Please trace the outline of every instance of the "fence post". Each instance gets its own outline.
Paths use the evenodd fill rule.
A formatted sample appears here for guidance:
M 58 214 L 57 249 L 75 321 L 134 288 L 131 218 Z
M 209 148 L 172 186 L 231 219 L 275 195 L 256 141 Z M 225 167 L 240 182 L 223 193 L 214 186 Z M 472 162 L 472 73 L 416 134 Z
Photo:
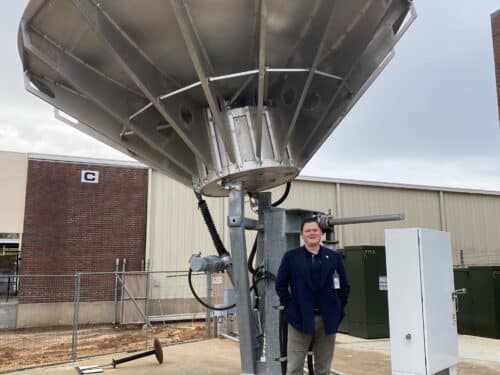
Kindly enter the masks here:
M 149 316 L 149 295 L 150 287 L 149 272 L 146 268 L 146 287 L 145 294 L 146 292 L 145 305 L 145 309 L 144 313 L 145 317 L 145 348 L 149 347 L 148 346 L 148 337 L 150 325 Z
M 73 320 L 72 351 L 72 360 L 75 361 L 77 360 L 77 344 L 78 336 L 77 338 L 78 324 L 78 317 L 79 311 L 80 293 L 81 279 L 81 275 L 78 271 L 75 275 L 75 283 L 74 306 Z
M 207 304 L 210 305 L 212 304 L 212 297 L 211 299 L 212 293 L 212 279 L 211 275 L 208 271 L 206 274 L 207 280 L 206 282 L 207 286 Z M 210 317 L 211 313 L 211 310 L 207 308 L 206 311 L 206 333 L 207 337 L 210 337 L 211 329 L 210 330 L 211 321 Z
M 8 276 L 7 287 L 7 293 L 6 302 L 8 302 L 10 295 L 10 276 Z
M 120 324 L 124 323 L 123 322 L 124 310 L 124 292 L 125 282 L 126 262 L 126 258 L 123 258 L 122 268 L 121 277 L 120 284 L 121 282 L 121 287 L 120 296 L 121 300 L 120 307 Z
M 114 319 L 113 324 L 116 328 L 118 321 L 118 282 L 119 262 L 119 258 L 116 258 L 115 263 L 115 280 L 114 299 Z

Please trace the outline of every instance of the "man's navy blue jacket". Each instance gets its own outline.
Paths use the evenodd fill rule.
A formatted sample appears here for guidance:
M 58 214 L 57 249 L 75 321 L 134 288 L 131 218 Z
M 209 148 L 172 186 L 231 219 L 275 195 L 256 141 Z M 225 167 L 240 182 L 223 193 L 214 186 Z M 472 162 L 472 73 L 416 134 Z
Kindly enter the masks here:
M 314 334 L 314 305 L 311 275 L 311 257 L 303 246 L 286 252 L 281 262 L 276 279 L 276 289 L 281 305 L 285 306 L 285 310 L 288 323 L 301 332 L 308 334 Z M 340 254 L 321 245 L 318 255 L 321 259 L 320 272 L 319 306 L 324 323 L 326 335 L 336 333 L 339 325 L 344 316 L 344 309 L 347 303 L 349 291 L 349 284 Z M 340 289 L 335 289 L 334 280 L 336 270 L 340 283 Z

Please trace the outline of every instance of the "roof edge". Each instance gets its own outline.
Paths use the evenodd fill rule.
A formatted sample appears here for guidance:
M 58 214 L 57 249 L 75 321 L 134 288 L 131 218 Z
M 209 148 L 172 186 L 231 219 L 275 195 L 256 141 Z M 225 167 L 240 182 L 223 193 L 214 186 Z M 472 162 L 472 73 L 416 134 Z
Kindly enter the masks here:
M 55 162 L 65 163 L 80 164 L 89 164 L 109 166 L 126 167 L 130 168 L 143 169 L 148 169 L 149 167 L 143 164 L 136 161 L 116 160 L 95 158 L 72 156 L 57 155 L 53 154 L 48 154 L 28 153 L 28 160 L 33 160 Z
M 330 183 L 337 183 L 349 185 L 368 186 L 376 187 L 397 188 L 413 190 L 439 191 L 446 192 L 500 196 L 500 191 L 477 189 L 471 189 L 454 187 L 450 187 L 434 185 L 420 185 L 391 182 L 387 182 L 363 180 L 347 179 L 315 176 L 299 175 L 296 179 L 300 181 L 304 181 Z M 146 169 L 151 168 L 146 165 L 136 161 L 115 160 L 107 159 L 50 154 L 28 153 L 28 160 L 35 160 L 53 162 L 81 164 L 89 164 L 124 167 L 142 169 Z
M 461 188 L 427 185 L 417 185 L 389 182 L 343 179 L 339 178 L 319 177 L 300 175 L 296 179 L 298 180 L 315 182 L 336 183 L 349 185 L 368 186 L 376 187 L 399 188 L 413 190 L 440 191 L 444 192 L 463 193 L 469 194 L 492 195 L 500 196 L 500 191 Z

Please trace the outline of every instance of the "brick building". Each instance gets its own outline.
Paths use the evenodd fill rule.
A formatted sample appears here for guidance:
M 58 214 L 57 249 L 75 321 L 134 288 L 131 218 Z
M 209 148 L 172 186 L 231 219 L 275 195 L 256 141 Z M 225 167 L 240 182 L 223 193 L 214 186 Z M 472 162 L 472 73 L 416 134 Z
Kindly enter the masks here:
M 74 158 L 65 160 L 52 157 L 48 160 L 34 156 L 29 159 L 28 165 L 25 212 L 23 232 L 21 274 L 34 275 L 75 274 L 75 272 L 115 272 L 115 259 L 126 259 L 127 271 L 138 271 L 144 267 L 147 213 L 147 193 L 148 173 L 146 168 L 115 165 L 106 165 L 101 161 L 94 163 L 85 160 L 81 162 Z M 19 291 L 19 302 L 62 301 L 72 301 L 74 285 L 68 282 L 65 288 L 57 288 L 57 296 L 47 278 L 20 280 Z M 95 288 L 89 288 L 81 299 L 108 300 L 114 298 L 101 291 L 114 289 L 99 287 L 99 283 L 104 283 L 110 278 L 94 279 Z

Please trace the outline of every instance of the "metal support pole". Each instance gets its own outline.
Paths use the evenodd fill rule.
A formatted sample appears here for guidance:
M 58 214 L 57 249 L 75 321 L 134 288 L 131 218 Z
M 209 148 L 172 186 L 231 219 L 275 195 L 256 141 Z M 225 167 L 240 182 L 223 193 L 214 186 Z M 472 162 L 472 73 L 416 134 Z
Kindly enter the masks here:
M 219 317 L 216 317 L 214 313 L 212 316 L 213 326 L 213 336 L 211 337 L 217 338 L 218 336 L 218 321 Z
M 212 298 L 211 300 L 212 293 L 212 282 L 211 274 L 207 272 L 206 275 L 207 291 L 206 289 L 207 295 L 207 303 L 208 305 L 212 305 Z M 210 337 L 211 327 L 211 323 L 210 318 L 211 310 L 207 308 L 206 311 L 206 315 L 205 319 L 206 325 L 206 333 L 207 337 Z
M 8 276 L 7 281 L 7 291 L 6 302 L 8 302 L 10 293 L 10 276 Z
M 116 258 L 115 263 L 115 280 L 114 299 L 114 316 L 113 325 L 116 326 L 118 319 L 118 280 L 119 262 L 119 258 Z
M 15 276 L 16 274 L 15 281 L 15 295 L 18 295 L 19 291 L 19 286 L 20 278 L 18 277 L 19 273 L 19 259 L 20 261 L 19 252 L 19 247 L 16 256 L 16 267 Z
M 255 374 L 257 357 L 256 352 L 257 348 L 256 341 L 256 336 L 257 328 L 252 313 L 252 309 L 249 290 L 249 279 L 247 265 L 247 257 L 245 231 L 244 208 L 244 202 L 245 190 L 242 182 L 230 184 L 229 203 L 229 211 L 228 222 L 231 246 L 232 266 L 232 279 L 237 295 L 237 304 L 238 326 L 240 341 L 240 354 L 242 374 Z
M 325 230 L 325 241 L 323 241 L 323 245 L 330 249 L 334 251 L 337 251 L 337 246 L 338 242 L 336 239 L 335 232 L 335 228 L 336 227 L 332 226 L 330 228 Z M 332 211 L 330 208 L 328 211 L 328 216 L 332 216 Z
M 260 335 L 258 342 L 258 353 L 259 357 L 266 355 L 266 342 L 267 338 L 265 334 L 263 334 L 268 323 L 266 312 L 268 308 L 272 311 L 272 306 L 268 306 L 265 302 L 269 300 L 267 294 L 276 294 L 274 290 L 274 282 L 267 279 L 253 286 L 259 297 L 258 301 L 258 311 L 257 313 L 260 319 L 258 321 L 260 325 L 258 328 Z M 255 259 L 255 269 L 260 266 L 264 266 L 264 271 L 269 271 L 269 265 L 267 261 L 267 254 L 264 253 L 264 212 L 271 207 L 272 203 L 271 199 L 272 197 L 270 192 L 262 192 L 258 194 L 258 219 L 259 225 L 263 228 L 258 230 L 256 238 L 257 244 Z M 261 374 L 261 369 L 257 368 L 257 372 Z
M 338 241 L 336 241 L 335 234 L 335 230 L 333 226 L 332 225 L 331 229 L 326 231 L 325 240 L 323 243 L 323 245 L 329 248 L 334 251 L 337 251 L 336 244 L 337 246 Z
M 121 280 L 119 276 L 117 276 L 121 283 L 121 291 L 120 296 L 121 300 L 120 319 L 120 323 L 124 322 L 123 321 L 124 307 L 124 290 L 125 286 L 124 284 L 125 280 L 126 262 L 126 258 L 123 258 L 121 278 Z
M 144 313 L 145 321 L 145 348 L 149 347 L 148 346 L 148 340 L 149 330 L 151 326 L 149 318 L 149 300 L 150 284 L 149 273 L 147 268 L 145 268 L 146 278 L 145 302 L 144 309 L 145 309 Z
M 122 284 L 122 289 L 128 296 L 130 300 L 134 305 L 139 313 L 140 313 L 144 320 L 146 325 L 148 326 L 150 325 L 147 318 L 145 313 L 141 308 L 136 299 L 125 285 L 125 279 L 123 278 L 119 278 L 119 280 Z M 122 301 L 123 303 L 123 299 L 122 297 Z
M 74 307 L 73 321 L 72 350 L 72 360 L 75 361 L 77 360 L 77 344 L 78 336 L 77 338 L 79 308 L 80 294 L 81 278 L 81 274 L 77 272 L 75 275 L 75 284 Z

